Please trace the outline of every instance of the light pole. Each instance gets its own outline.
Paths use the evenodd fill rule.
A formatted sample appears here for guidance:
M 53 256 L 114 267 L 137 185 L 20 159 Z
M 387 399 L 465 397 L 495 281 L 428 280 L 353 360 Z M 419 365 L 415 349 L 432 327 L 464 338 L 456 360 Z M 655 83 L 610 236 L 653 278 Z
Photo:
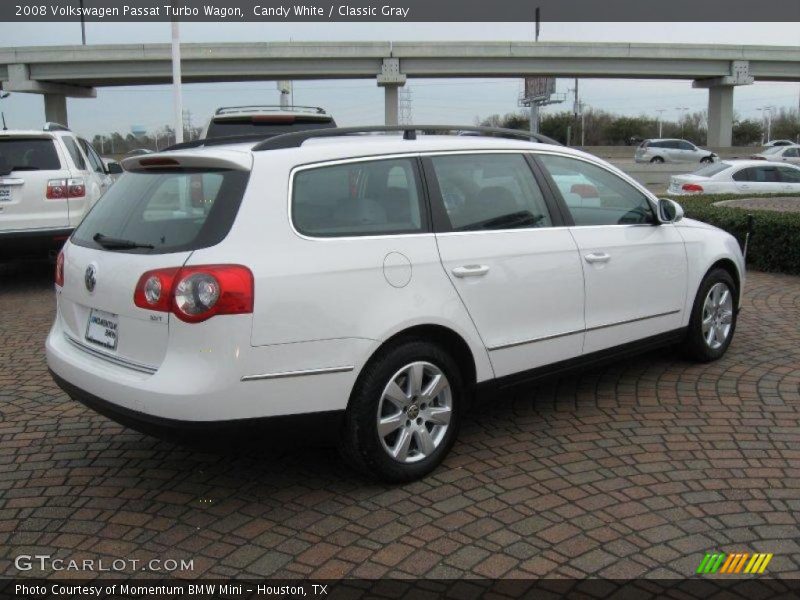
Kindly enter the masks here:
M 182 95 L 180 39 L 179 24 L 176 17 L 174 15 L 171 23 L 172 31 L 171 43 L 172 57 L 173 95 L 173 101 L 175 132 L 175 138 L 177 144 L 183 142 L 183 114 Z
M 658 126 L 658 137 L 662 139 L 662 113 L 666 111 L 666 109 L 657 109 L 656 111 L 658 114 L 657 120 Z
M 689 107 L 676 107 L 675 110 L 679 111 L 683 111 L 683 115 L 679 115 L 680 125 L 680 131 L 681 139 L 684 135 L 684 118 L 686 114 L 689 110 Z
M 763 111 L 764 118 L 766 119 L 766 142 L 764 143 L 769 143 L 771 140 L 771 119 L 772 111 L 776 108 L 773 106 L 767 106 L 763 107 L 757 108 L 758 111 Z

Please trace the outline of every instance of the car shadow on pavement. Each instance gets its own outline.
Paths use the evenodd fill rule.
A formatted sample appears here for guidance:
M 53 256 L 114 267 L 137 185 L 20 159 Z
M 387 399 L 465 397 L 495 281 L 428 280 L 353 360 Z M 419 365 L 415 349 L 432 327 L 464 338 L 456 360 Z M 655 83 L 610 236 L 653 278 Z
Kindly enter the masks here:
M 46 260 L 24 260 L 26 261 L 0 262 L 0 294 L 13 293 L 20 294 L 52 288 L 54 284 L 54 265 L 52 261 Z

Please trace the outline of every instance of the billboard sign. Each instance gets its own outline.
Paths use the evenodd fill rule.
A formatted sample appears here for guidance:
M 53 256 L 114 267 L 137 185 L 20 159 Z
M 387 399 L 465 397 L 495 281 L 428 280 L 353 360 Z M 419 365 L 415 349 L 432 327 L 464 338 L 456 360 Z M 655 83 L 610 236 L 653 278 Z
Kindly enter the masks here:
M 556 87 L 556 79 L 552 77 L 525 77 L 525 99 L 529 101 L 545 99 L 549 99 L 551 95 L 555 93 Z

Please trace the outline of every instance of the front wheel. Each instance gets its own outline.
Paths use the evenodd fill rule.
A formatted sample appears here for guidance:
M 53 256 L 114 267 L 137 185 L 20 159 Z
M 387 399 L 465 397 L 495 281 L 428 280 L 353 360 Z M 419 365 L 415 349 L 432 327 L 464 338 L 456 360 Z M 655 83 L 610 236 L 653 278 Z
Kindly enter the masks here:
M 437 467 L 449 451 L 456 438 L 461 409 L 464 404 L 464 387 L 460 371 L 451 356 L 436 345 L 420 340 L 407 340 L 380 353 L 366 366 L 355 386 L 346 414 L 341 446 L 342 455 L 360 471 L 388 482 L 405 482 L 421 478 Z
M 736 305 L 736 285 L 730 274 L 725 269 L 714 269 L 706 275 L 699 288 L 693 307 L 684 348 L 690 358 L 703 362 L 717 360 L 725 354 L 731 342 L 735 331 L 737 318 Z
M 659 156 L 656 156 L 652 158 L 650 162 L 654 164 L 662 164 L 664 163 L 664 159 L 663 158 Z
M 713 158 L 709 157 L 705 157 L 700 160 L 701 165 L 702 164 L 709 164 L 713 162 Z

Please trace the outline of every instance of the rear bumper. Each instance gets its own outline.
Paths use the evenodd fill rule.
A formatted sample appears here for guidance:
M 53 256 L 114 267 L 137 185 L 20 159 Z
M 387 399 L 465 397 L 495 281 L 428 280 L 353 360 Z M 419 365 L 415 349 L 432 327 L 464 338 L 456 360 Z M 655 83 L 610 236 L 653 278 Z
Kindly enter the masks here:
M 45 258 L 59 251 L 72 232 L 73 228 L 53 229 L 4 232 L 0 231 L 0 260 L 13 260 L 27 258 Z
M 161 421 L 175 425 L 185 423 L 190 427 L 215 428 L 213 424 L 344 410 L 357 375 L 355 356 L 365 354 L 364 340 L 336 340 L 257 347 L 236 342 L 250 337 L 250 315 L 235 315 L 212 319 L 203 324 L 183 327 L 182 334 L 173 335 L 165 357 L 152 373 L 146 373 L 103 357 L 104 352 L 90 352 L 68 339 L 59 313 L 45 343 L 48 366 L 64 389 L 79 400 L 89 396 L 88 406 L 99 405 L 90 398 L 95 398 L 109 406 L 98 412 L 132 415 L 139 420 Z
M 102 415 L 120 424 L 140 432 L 165 439 L 206 440 L 206 436 L 230 437 L 243 440 L 255 434 L 268 434 L 270 439 L 308 439 L 302 433 L 313 430 L 315 434 L 315 440 L 327 442 L 335 442 L 345 414 L 343 410 L 260 418 L 238 419 L 223 421 L 189 421 L 159 417 L 126 408 L 100 398 L 70 383 L 51 370 L 51 375 L 58 386 L 74 400 Z M 325 433 L 324 439 L 319 437 L 319 433 Z

